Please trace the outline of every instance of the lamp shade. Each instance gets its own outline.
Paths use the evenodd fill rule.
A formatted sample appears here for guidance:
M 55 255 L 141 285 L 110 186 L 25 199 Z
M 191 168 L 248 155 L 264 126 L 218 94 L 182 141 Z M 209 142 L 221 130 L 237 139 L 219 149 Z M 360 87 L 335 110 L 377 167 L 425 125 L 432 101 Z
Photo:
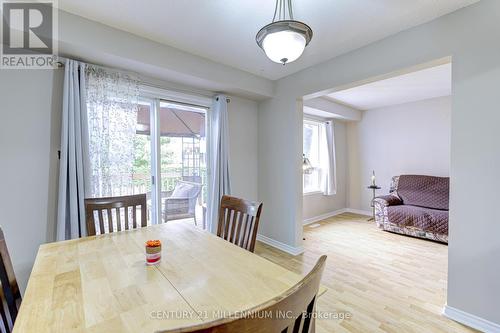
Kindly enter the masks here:
M 291 20 L 284 20 L 271 23 L 262 28 L 257 34 L 256 39 L 257 43 L 264 51 L 269 59 L 277 63 L 285 64 L 297 60 L 302 54 L 305 48 L 311 40 L 312 36 L 312 31 L 310 27 L 302 22 Z
M 282 64 L 292 62 L 299 58 L 302 54 L 306 45 L 306 38 L 301 34 L 294 31 L 279 31 L 265 36 L 262 43 L 262 47 L 268 58 L 274 62 Z
M 306 156 L 305 158 L 305 154 L 303 154 L 303 164 L 302 166 L 304 175 L 305 174 L 311 174 L 313 170 L 314 169 L 309 160 Z

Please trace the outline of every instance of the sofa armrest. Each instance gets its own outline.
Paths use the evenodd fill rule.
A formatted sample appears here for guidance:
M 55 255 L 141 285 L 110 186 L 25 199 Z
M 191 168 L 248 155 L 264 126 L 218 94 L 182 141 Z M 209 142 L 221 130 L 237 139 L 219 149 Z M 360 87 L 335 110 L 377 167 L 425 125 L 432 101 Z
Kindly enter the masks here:
M 387 207 L 392 206 L 402 205 L 403 201 L 397 196 L 393 194 L 388 195 L 378 196 L 373 200 L 373 204 L 375 216 L 375 222 L 379 228 L 384 229 L 384 225 L 388 220 L 388 214 Z
M 384 196 L 379 196 L 374 199 L 374 204 L 377 204 L 384 207 L 391 206 L 402 205 L 403 203 L 403 201 L 398 197 L 394 195 L 382 195 Z

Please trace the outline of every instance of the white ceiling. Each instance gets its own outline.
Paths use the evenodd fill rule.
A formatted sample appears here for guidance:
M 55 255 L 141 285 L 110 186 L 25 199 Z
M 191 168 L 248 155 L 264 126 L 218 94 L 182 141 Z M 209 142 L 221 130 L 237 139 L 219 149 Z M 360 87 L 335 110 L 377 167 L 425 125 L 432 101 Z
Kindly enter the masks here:
M 451 95 L 452 81 L 452 64 L 446 64 L 433 67 L 403 75 L 397 76 L 329 94 L 327 98 L 354 108 L 360 110 L 367 110 L 423 100 L 433 98 Z
M 275 4 L 274 0 L 151 0 L 144 1 L 132 0 L 59 0 L 59 7 L 66 11 L 197 55 L 274 80 L 280 78 L 401 31 L 428 21 L 479 1 L 479 0 L 301 0 L 293 0 L 295 19 L 304 21 L 312 27 L 314 35 L 303 56 L 296 62 L 284 66 L 270 62 L 255 43 L 255 35 L 260 28 L 271 21 Z

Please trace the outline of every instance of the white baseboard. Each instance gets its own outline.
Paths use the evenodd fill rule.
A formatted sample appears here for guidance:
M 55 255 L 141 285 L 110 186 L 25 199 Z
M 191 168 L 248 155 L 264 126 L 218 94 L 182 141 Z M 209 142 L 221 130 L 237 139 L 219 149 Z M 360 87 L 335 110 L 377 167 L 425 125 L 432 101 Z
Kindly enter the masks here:
M 346 209 L 341 209 L 326 213 L 321 215 L 306 219 L 303 220 L 303 224 L 304 226 L 332 217 L 346 212 Z
M 500 333 L 500 324 L 497 324 L 482 318 L 447 305 L 445 305 L 443 309 L 443 315 L 448 318 L 470 327 L 486 333 Z
M 300 247 L 293 247 L 275 240 L 265 236 L 258 234 L 256 239 L 266 244 L 276 248 L 280 250 L 295 256 L 302 254 L 304 252 L 304 248 L 302 246 Z
M 373 213 L 372 211 L 358 210 L 359 209 L 346 208 L 345 211 L 346 212 L 360 215 L 371 216 L 373 215 Z

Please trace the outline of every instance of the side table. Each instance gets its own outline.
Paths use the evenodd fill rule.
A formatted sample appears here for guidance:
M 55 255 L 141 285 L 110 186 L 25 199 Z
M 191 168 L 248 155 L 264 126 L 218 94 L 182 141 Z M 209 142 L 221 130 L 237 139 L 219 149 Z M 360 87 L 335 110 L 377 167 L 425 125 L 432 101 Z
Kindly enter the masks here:
M 370 206 L 372 209 L 372 217 L 369 218 L 368 221 L 374 221 L 375 219 L 375 209 L 374 200 L 376 196 L 376 190 L 380 190 L 382 188 L 376 185 L 371 185 L 367 187 L 367 188 L 372 190 L 373 192 L 372 198 Z

